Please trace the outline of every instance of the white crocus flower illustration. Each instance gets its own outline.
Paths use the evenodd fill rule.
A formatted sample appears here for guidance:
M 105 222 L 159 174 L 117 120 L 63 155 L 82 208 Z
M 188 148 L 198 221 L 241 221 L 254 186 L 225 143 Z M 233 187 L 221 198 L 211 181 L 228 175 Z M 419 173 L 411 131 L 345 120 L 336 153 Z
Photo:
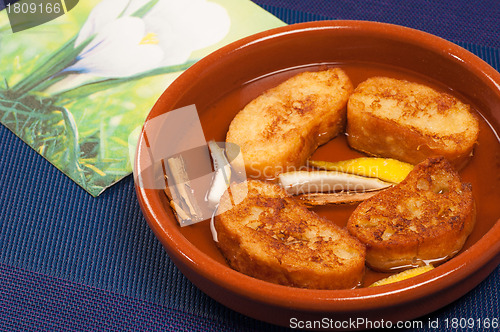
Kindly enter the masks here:
M 78 56 L 75 63 L 65 70 L 70 72 L 84 73 L 106 78 L 117 78 L 135 75 L 156 68 L 181 64 L 186 62 L 193 51 L 215 44 L 224 38 L 229 30 L 230 22 L 228 14 L 224 8 L 217 4 L 204 0 L 160 0 L 147 12 L 141 18 L 133 15 L 150 1 L 144 0 L 103 0 L 92 11 L 76 39 L 75 46 L 80 44 L 89 37 L 95 36 Z

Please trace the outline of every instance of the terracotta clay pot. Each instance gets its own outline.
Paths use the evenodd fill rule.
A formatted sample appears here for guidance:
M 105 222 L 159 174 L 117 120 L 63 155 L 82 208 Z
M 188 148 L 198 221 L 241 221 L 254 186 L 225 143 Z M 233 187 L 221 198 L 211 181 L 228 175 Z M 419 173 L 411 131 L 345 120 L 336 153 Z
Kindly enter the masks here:
M 500 261 L 500 223 L 498 214 L 489 220 L 478 218 L 476 227 L 467 244 L 460 254 L 429 272 L 407 280 L 379 287 L 344 290 L 309 290 L 276 285 L 247 276 L 229 268 L 216 248 L 206 223 L 180 228 L 162 190 L 144 188 L 136 183 L 136 192 L 146 220 L 174 262 L 187 278 L 208 295 L 226 306 L 251 317 L 279 325 L 290 326 L 295 322 L 307 320 L 323 320 L 332 327 L 351 328 L 366 328 L 362 320 L 381 321 L 409 320 L 425 315 L 454 301 L 475 287 L 495 269 Z M 175 109 L 195 103 L 201 117 L 216 102 L 232 91 L 260 77 L 313 64 L 360 63 L 389 66 L 396 71 L 411 72 L 449 89 L 472 104 L 489 123 L 492 131 L 500 129 L 500 74 L 482 60 L 458 46 L 435 36 L 419 31 L 394 25 L 356 21 L 323 21 L 292 25 L 260 33 L 240 40 L 218 50 L 198 62 L 185 72 L 165 91 L 148 116 L 148 120 Z M 144 167 L 146 138 L 141 134 L 135 165 L 137 173 Z M 498 169 L 498 160 L 492 159 L 493 170 Z M 483 195 L 480 191 L 475 197 L 478 202 Z M 356 320 L 359 324 L 346 325 L 350 321 Z M 477 209 L 486 209 L 483 203 Z

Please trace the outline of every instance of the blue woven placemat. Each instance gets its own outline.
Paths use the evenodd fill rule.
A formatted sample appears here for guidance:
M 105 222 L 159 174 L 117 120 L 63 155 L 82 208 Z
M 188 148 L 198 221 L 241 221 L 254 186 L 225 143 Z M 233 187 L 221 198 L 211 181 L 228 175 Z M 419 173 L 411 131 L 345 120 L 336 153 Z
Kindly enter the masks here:
M 5 128 L 0 126 L 0 331 L 53 330 L 86 330 L 133 331 L 140 330 L 185 331 L 280 331 L 284 329 L 251 319 L 235 312 L 215 302 L 192 285 L 174 266 L 148 227 L 140 211 L 130 175 L 99 197 L 94 199 Z M 328 19 L 362 19 L 399 24 L 430 32 L 456 43 L 478 55 L 498 70 L 500 66 L 500 3 L 496 1 L 382 1 L 302 1 L 260 0 L 255 2 L 288 23 Z M 421 320 L 499 317 L 499 300 L 500 268 L 470 293 L 453 303 Z

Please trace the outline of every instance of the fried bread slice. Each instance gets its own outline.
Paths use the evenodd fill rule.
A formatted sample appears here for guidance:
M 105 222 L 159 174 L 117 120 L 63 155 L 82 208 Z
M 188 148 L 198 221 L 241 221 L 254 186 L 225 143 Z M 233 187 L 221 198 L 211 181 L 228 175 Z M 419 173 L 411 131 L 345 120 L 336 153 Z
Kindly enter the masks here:
M 458 169 L 464 166 L 470 157 L 478 137 L 479 127 L 478 120 L 471 112 L 470 107 L 451 95 L 437 91 L 425 85 L 386 77 L 374 77 L 368 79 L 357 86 L 354 92 L 349 98 L 347 110 L 347 134 L 349 145 L 353 148 L 372 155 L 395 158 L 415 165 L 428 157 L 441 155 L 445 157 Z
M 474 226 L 475 220 L 474 203 L 471 186 L 462 182 L 450 163 L 443 156 L 428 159 L 417 165 L 401 183 L 374 196 L 359 204 L 350 217 L 347 226 L 350 233 L 367 246 L 366 264 L 372 268 L 382 271 L 391 271 L 431 264 L 436 265 L 452 257 L 460 251 Z
M 226 191 L 221 200 L 220 207 L 227 211 L 215 217 L 214 224 L 218 240 L 217 245 L 232 268 L 250 276 L 270 282 L 295 287 L 321 289 L 344 289 L 358 286 L 364 275 L 365 247 L 344 229 L 310 211 L 291 197 L 278 185 L 249 179 L 247 182 L 233 186 L 230 191 Z M 248 193 L 245 199 L 231 209 L 231 195 L 238 196 L 240 189 L 245 190 L 248 186 Z
M 303 165 L 316 148 L 332 139 L 345 129 L 345 125 L 347 100 L 353 88 L 349 78 L 341 68 L 332 68 L 316 72 L 303 72 L 294 76 L 277 86 L 268 90 L 245 106 L 235 117 L 230 124 L 226 140 L 240 146 L 245 164 L 247 175 L 253 178 L 273 178 L 287 170 L 294 170 Z

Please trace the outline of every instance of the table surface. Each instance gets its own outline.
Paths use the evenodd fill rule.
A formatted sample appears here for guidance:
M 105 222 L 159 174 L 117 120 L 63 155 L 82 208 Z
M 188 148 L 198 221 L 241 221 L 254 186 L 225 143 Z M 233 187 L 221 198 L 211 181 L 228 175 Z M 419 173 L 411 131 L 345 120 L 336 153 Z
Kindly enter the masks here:
M 280 331 L 285 329 L 246 317 L 219 304 L 192 285 L 175 267 L 147 225 L 140 210 L 134 190 L 132 177 L 128 176 L 97 198 L 93 198 L 0 124 L 0 330 L 81 330 L 244 331 Z M 257 0 L 253 1 L 289 24 L 307 21 L 333 19 L 351 19 L 387 22 L 419 29 L 447 39 L 473 52 L 498 70 L 500 66 L 500 2 L 496 0 L 480 1 L 375 0 L 343 1 Z M 500 271 L 498 267 L 483 283 L 460 299 L 430 315 L 418 319 L 430 331 L 427 322 L 440 319 L 442 331 L 445 320 L 449 321 L 466 318 L 491 319 L 499 317 L 499 295 Z

